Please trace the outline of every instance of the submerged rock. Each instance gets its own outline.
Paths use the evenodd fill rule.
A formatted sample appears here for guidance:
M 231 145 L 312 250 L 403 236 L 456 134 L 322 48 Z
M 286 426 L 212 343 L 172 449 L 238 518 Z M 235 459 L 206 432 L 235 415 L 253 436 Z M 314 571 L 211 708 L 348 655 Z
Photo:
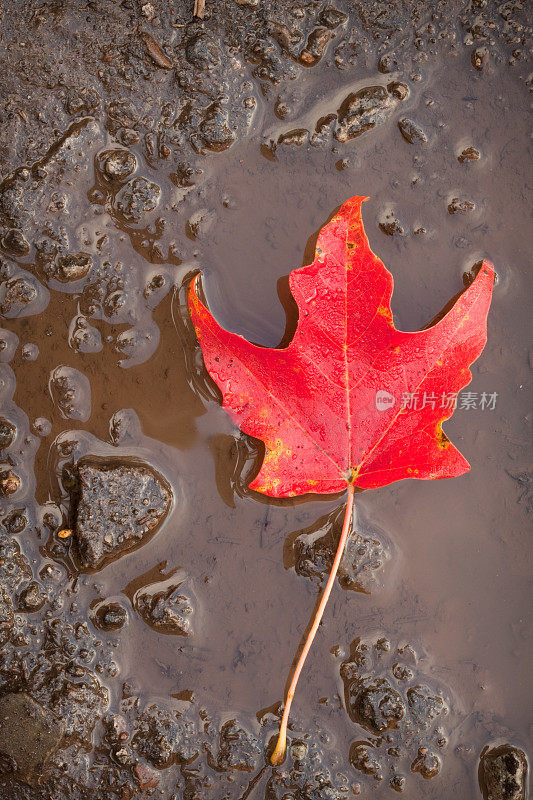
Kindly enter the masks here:
M 197 749 L 194 739 L 195 732 L 192 720 L 177 710 L 161 708 L 155 705 L 151 705 L 145 709 L 139 719 L 137 731 L 133 738 L 132 744 L 135 750 L 153 766 L 159 769 L 163 769 L 175 762 L 187 761 L 196 755 Z
M 3 248 L 17 257 L 24 257 L 30 252 L 30 245 L 20 230 L 14 229 L 10 229 L 2 238 L 1 243 Z
M 402 792 L 406 782 L 405 776 L 396 773 L 401 758 L 405 765 L 410 764 L 410 770 L 428 781 L 439 774 L 449 738 L 450 701 L 447 694 L 418 672 L 418 655 L 411 645 L 403 644 L 394 648 L 390 640 L 382 636 L 369 639 L 359 639 L 352 643 L 349 659 L 342 663 L 340 670 L 345 687 L 345 705 L 351 719 L 372 734 L 368 740 L 354 742 L 350 751 L 350 762 L 354 768 L 379 780 L 383 779 L 386 773 L 394 773 L 388 784 L 396 791 Z
M 442 697 L 434 693 L 426 685 L 418 685 L 411 688 L 407 691 L 407 699 L 411 715 L 417 724 L 421 726 L 427 727 L 439 716 L 447 713 L 447 707 Z
M 527 776 L 527 759 L 525 753 L 520 749 L 507 743 L 498 747 L 487 750 L 482 756 L 480 766 L 480 783 L 483 794 L 484 800 L 525 800 L 526 796 Z
M 372 535 L 355 531 L 351 533 L 348 539 L 339 569 L 338 578 L 340 584 L 344 589 L 364 592 L 370 594 L 378 585 L 384 566 L 390 557 L 390 552 L 384 537 L 375 529 L 371 529 Z M 295 570 L 300 575 L 314 579 L 322 580 L 331 569 L 341 530 L 344 514 L 344 507 L 327 516 L 319 518 L 316 523 L 298 534 L 291 544 Z
M 112 459 L 103 463 L 87 462 L 78 465 L 79 495 L 75 516 L 75 533 L 80 563 L 84 568 L 97 569 L 106 561 L 126 551 L 137 547 L 160 526 L 168 512 L 172 496 L 170 488 L 162 476 L 146 464 L 133 462 L 127 463 Z
M 350 761 L 354 768 L 368 775 L 373 775 L 377 780 L 381 780 L 383 776 L 382 771 L 382 764 L 375 755 L 375 750 L 369 745 L 361 743 L 354 743 L 350 749 L 349 757 Z
M 115 204 L 117 209 L 127 221 L 138 222 L 145 213 L 152 211 L 156 208 L 159 203 L 161 194 L 161 188 L 156 184 L 141 176 L 127 182 L 117 195 Z
M 89 419 L 91 412 L 91 390 L 88 378 L 78 370 L 72 367 L 62 365 L 57 367 L 51 372 L 49 380 L 49 391 L 54 404 L 63 418 L 77 420 L 85 422 Z
M 149 626 L 163 633 L 187 636 L 191 633 L 191 617 L 193 613 L 193 605 L 189 597 L 180 590 L 181 584 L 172 586 L 162 591 L 152 591 L 148 589 L 136 596 L 134 603 L 135 609 Z
M 118 148 L 105 151 L 101 153 L 98 160 L 101 170 L 107 179 L 118 182 L 124 181 L 134 172 L 137 167 L 137 160 L 134 154 L 124 149 Z
M 48 759 L 60 743 L 64 733 L 64 722 L 47 710 L 25 693 L 11 693 L 0 697 L 0 772 L 13 773 L 19 780 L 32 786 L 36 786 L 41 782 Z
M 126 609 L 120 603 L 105 603 L 98 608 L 93 621 L 96 626 L 102 630 L 107 631 L 112 631 L 120 629 L 126 622 L 128 617 Z
M 426 747 L 419 748 L 418 754 L 411 765 L 411 772 L 417 772 L 424 778 L 428 780 L 436 776 L 439 772 L 441 768 L 441 762 L 438 756 L 430 751 Z
M 59 257 L 57 263 L 57 269 L 55 270 L 54 277 L 63 283 L 77 281 L 87 276 L 92 266 L 92 258 L 90 254 L 82 252 Z
M 358 720 L 366 728 L 372 731 L 381 733 L 395 726 L 405 715 L 406 709 L 403 699 L 397 691 L 391 687 L 390 683 L 385 679 L 379 678 L 367 685 L 356 683 L 351 686 L 349 692 L 350 713 L 353 718 Z
M 261 751 L 254 737 L 236 723 L 234 718 L 223 725 L 220 732 L 220 747 L 217 759 L 217 768 L 223 771 L 229 771 L 236 770 L 248 772 L 254 771 Z
M 22 591 L 18 599 L 18 603 L 21 610 L 30 613 L 38 611 L 44 604 L 46 597 L 43 593 L 39 585 L 36 581 L 32 581 Z
M 16 434 L 16 427 L 10 422 L 4 418 L 0 416 L 0 450 L 8 448 L 13 442 L 15 438 Z
M 0 583 L 0 647 L 2 647 L 8 640 L 14 627 L 14 611 L 11 598 L 5 587 Z
M 428 139 L 427 135 L 418 123 L 408 118 L 403 118 L 398 122 L 398 126 L 402 135 L 406 141 L 412 144 L 422 143 L 426 143 Z
M 32 303 L 37 300 L 38 295 L 38 291 L 35 279 L 24 277 L 15 277 L 0 284 L 0 314 L 8 318 L 14 318 L 31 313 Z
M 461 163 L 478 160 L 480 157 L 480 153 L 475 147 L 469 146 L 464 149 L 458 157 L 458 161 Z

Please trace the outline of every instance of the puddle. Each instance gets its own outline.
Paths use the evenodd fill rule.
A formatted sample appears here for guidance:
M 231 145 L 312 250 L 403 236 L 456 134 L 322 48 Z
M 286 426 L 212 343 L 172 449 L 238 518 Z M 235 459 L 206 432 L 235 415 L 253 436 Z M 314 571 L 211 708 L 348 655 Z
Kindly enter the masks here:
M 16 476 L 0 500 L 0 695 L 26 693 L 42 707 L 47 749 L 38 765 L 0 758 L 1 798 L 67 798 L 262 800 L 391 796 L 401 791 L 412 800 L 477 796 L 481 753 L 506 743 L 531 752 L 528 704 L 531 643 L 528 603 L 527 517 L 530 507 L 525 391 L 529 222 L 527 196 L 525 19 L 520 4 L 444 7 L 431 14 L 419 3 L 292 4 L 229 0 L 222 15 L 207 1 L 204 22 L 192 19 L 189 4 L 92 9 L 4 12 L 6 114 L 0 125 L 3 182 L 0 186 L 0 471 Z M 495 263 L 497 278 L 485 350 L 446 433 L 471 463 L 471 473 L 451 481 L 406 481 L 356 495 L 361 540 L 333 593 L 293 705 L 288 759 L 280 770 L 260 772 L 277 728 L 287 673 L 312 613 L 342 500 L 337 496 L 271 502 L 246 488 L 260 463 L 261 445 L 239 433 L 220 406 L 218 392 L 206 375 L 186 311 L 185 287 L 197 270 L 211 311 L 221 325 L 265 347 L 287 342 L 297 319 L 286 275 L 311 259 L 317 232 L 344 200 L 356 194 L 369 195 L 362 214 L 370 244 L 394 275 L 393 311 L 398 329 L 415 330 L 425 326 L 463 286 L 463 275 L 485 256 Z M 113 553 L 81 572 L 77 544 L 78 463 L 118 462 L 155 474 L 172 501 L 147 493 L 145 506 L 162 512 L 134 549 L 110 532 Z M 122 513 L 138 516 L 143 489 Z

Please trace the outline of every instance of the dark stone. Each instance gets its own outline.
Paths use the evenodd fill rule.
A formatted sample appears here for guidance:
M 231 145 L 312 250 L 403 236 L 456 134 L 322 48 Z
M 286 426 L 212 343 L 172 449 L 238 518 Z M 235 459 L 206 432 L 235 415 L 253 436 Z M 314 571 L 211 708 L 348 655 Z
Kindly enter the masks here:
M 429 140 L 426 134 L 419 124 L 408 118 L 404 118 L 398 121 L 398 126 L 403 137 L 406 141 L 412 144 L 418 144 L 425 143 Z
M 381 231 L 385 234 L 390 236 L 394 236 L 396 235 L 401 236 L 405 235 L 405 231 L 403 227 L 399 221 L 394 215 L 390 214 L 390 215 L 378 223 Z
M 114 458 L 104 463 L 88 462 L 78 464 L 79 496 L 75 517 L 75 533 L 81 565 L 86 568 L 97 569 L 107 560 L 142 544 L 159 526 L 167 515 L 171 500 L 171 489 L 161 475 L 144 463 L 124 463 Z
M 9 421 L 2 417 L 0 420 L 0 450 L 8 448 L 14 440 L 16 433 L 16 427 Z
M 64 723 L 25 693 L 12 693 L 0 697 L 0 764 L 10 764 L 9 772 L 13 772 L 17 779 L 32 786 L 37 786 L 42 780 L 48 759 L 60 744 L 64 733 Z
M 372 683 L 365 685 L 357 681 L 349 686 L 349 709 L 353 718 L 358 721 L 366 728 L 372 731 L 380 733 L 394 727 L 404 716 L 406 709 L 404 702 L 398 692 L 394 690 L 386 679 L 378 678 Z
M 261 752 L 254 737 L 238 725 L 234 718 L 223 725 L 220 732 L 220 747 L 217 759 L 217 768 L 224 771 L 240 770 L 239 771 L 251 772 L 255 770 L 258 758 Z
M 90 254 L 81 252 L 79 253 L 65 256 L 58 258 L 57 267 L 54 273 L 54 277 L 63 283 L 80 280 L 88 275 L 92 265 L 92 258 Z
M 527 757 L 522 750 L 512 745 L 506 744 L 488 750 L 481 756 L 479 775 L 481 789 L 483 793 L 484 800 L 525 800 L 527 783 Z
M 17 534 L 23 531 L 28 523 L 28 519 L 23 509 L 12 511 L 3 521 L 3 525 L 8 532 L 12 534 Z

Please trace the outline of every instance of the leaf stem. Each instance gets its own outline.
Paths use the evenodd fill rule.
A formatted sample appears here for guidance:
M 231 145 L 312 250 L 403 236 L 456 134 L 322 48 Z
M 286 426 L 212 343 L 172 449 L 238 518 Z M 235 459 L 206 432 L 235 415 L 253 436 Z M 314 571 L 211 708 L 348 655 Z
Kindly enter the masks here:
M 350 528 L 353 510 L 354 492 L 354 484 L 348 484 L 348 496 L 342 530 L 332 567 L 326 584 L 303 648 L 295 668 L 286 697 L 284 710 L 280 726 L 278 741 L 270 759 L 272 765 L 279 765 L 283 760 L 285 756 L 288 718 L 297 683 L 305 661 L 319 626 L 328 600 L 335 580 L 344 551 Z

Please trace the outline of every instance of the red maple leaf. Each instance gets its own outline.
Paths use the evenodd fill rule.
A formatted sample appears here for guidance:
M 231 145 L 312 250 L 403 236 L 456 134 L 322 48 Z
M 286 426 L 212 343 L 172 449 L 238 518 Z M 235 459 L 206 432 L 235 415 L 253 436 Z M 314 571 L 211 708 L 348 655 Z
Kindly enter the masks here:
M 265 442 L 264 463 L 249 488 L 273 497 L 285 497 L 308 493 L 335 493 L 348 488 L 348 499 L 342 533 L 330 574 L 288 690 L 277 744 L 270 761 L 278 765 L 284 757 L 288 716 L 298 677 L 322 617 L 343 553 L 351 522 L 355 486 L 365 489 L 379 487 L 403 478 L 431 479 L 457 476 L 469 470 L 469 463 L 445 436 L 441 425 L 454 411 L 453 397 L 471 380 L 470 364 L 479 356 L 486 342 L 486 322 L 494 280 L 493 266 L 485 260 L 473 281 L 436 325 L 414 332 L 400 332 L 394 327 L 390 305 L 394 278 L 371 251 L 361 218 L 362 197 L 355 197 L 345 202 L 336 216 L 320 230 L 313 264 L 291 271 L 289 285 L 300 312 L 294 338 L 286 348 L 265 349 L 221 328 L 196 293 L 197 275 L 189 290 L 189 307 L 207 369 L 223 394 L 223 406 L 242 431 Z
M 223 406 L 242 431 L 264 441 L 266 449 L 261 470 L 249 487 L 270 496 L 284 497 L 308 493 L 331 493 L 343 491 L 350 482 L 364 489 L 378 487 L 403 478 L 440 478 L 457 476 L 469 470 L 469 463 L 444 435 L 441 425 L 454 412 L 452 397 L 471 381 L 470 364 L 479 356 L 486 342 L 486 322 L 494 278 L 493 266 L 485 260 L 475 279 L 438 324 L 418 332 L 400 332 L 394 327 L 390 305 L 394 280 L 380 259 L 371 252 L 361 218 L 362 196 L 345 201 L 338 214 L 320 231 L 313 264 L 292 271 L 288 282 L 299 309 L 298 327 L 288 348 L 265 349 L 221 328 L 196 295 L 196 278 L 190 288 L 189 307 L 207 369 L 223 393 Z

